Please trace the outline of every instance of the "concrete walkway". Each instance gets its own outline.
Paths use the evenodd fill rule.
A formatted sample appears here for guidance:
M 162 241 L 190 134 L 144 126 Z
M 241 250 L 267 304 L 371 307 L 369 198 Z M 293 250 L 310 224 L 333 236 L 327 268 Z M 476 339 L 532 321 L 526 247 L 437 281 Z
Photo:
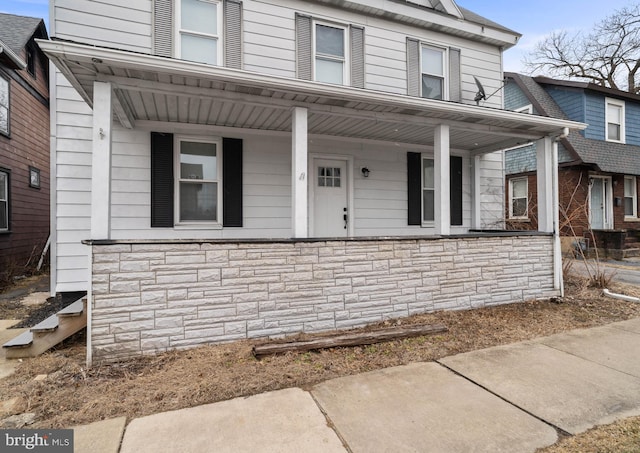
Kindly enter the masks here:
M 428 363 L 416 363 L 327 381 L 307 390 L 289 389 L 135 419 L 128 424 L 119 453 L 139 453 L 165 451 L 194 453 L 208 451 L 239 452 L 530 452 L 556 442 L 559 432 L 577 434 L 597 425 L 640 414 L 640 318 L 601 327 L 570 332 L 536 340 L 471 352 Z M 113 452 L 124 430 L 124 422 L 113 422 L 110 436 L 101 435 L 111 443 L 102 450 L 94 441 L 90 449 L 75 451 Z M 82 436 L 92 436 L 89 428 L 83 427 Z

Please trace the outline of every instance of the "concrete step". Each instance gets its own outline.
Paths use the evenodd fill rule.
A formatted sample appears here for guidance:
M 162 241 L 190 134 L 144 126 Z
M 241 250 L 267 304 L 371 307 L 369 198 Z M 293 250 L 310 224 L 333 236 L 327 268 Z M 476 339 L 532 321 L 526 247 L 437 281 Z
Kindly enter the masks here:
M 87 319 L 86 312 L 86 297 L 76 301 L 33 327 L 28 331 L 11 340 L 3 345 L 6 351 L 6 357 L 11 358 L 34 357 L 44 352 L 80 330 L 86 326 Z

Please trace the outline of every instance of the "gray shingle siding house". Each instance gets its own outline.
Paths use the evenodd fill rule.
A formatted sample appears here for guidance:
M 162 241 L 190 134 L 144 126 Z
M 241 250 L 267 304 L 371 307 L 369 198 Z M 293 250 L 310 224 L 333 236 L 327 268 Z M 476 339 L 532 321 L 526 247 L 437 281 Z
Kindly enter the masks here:
M 591 83 L 563 81 L 542 77 L 533 77 L 506 72 L 505 109 L 583 122 L 589 124 L 584 131 L 573 131 L 560 141 L 558 152 L 561 223 L 564 236 L 585 238 L 611 255 L 618 257 L 637 253 L 640 222 L 638 211 L 638 187 L 640 172 L 640 96 L 599 86 Z M 506 150 L 505 157 L 507 223 L 514 228 L 535 228 L 536 216 L 535 180 L 536 160 L 536 144 Z

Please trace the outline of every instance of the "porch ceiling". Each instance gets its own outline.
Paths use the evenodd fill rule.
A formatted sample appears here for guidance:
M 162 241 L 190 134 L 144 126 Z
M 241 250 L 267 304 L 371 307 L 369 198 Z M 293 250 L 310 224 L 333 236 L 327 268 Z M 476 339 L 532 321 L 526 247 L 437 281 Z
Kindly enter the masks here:
M 446 102 L 290 79 L 111 49 L 64 41 L 38 41 L 39 45 L 89 105 L 93 104 L 93 81 L 111 82 L 114 87 L 114 112 L 120 123 L 129 128 L 142 121 L 197 124 L 270 131 L 287 132 L 291 131 L 291 108 L 306 107 L 309 112 L 308 128 L 311 135 L 332 136 L 431 146 L 433 142 L 433 125 L 449 124 L 451 132 L 450 138 L 451 148 L 483 153 L 515 146 L 550 135 L 560 135 L 565 128 L 582 130 L 587 126 L 581 123 L 450 102 Z

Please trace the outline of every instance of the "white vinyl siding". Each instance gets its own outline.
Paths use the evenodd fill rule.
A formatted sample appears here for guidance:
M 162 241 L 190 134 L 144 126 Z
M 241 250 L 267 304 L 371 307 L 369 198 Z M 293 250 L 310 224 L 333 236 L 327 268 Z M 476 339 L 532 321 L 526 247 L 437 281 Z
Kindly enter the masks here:
M 108 47 L 145 53 L 151 53 L 152 45 L 152 1 L 146 0 L 111 0 L 107 2 L 101 2 L 70 0 L 52 0 L 54 14 L 51 18 L 51 34 L 59 38 Z
M 637 184 L 635 176 L 624 176 L 624 207 L 625 217 L 632 218 L 637 218 Z
M 606 98 L 606 121 L 605 140 L 614 142 L 625 143 L 625 103 L 622 101 Z

